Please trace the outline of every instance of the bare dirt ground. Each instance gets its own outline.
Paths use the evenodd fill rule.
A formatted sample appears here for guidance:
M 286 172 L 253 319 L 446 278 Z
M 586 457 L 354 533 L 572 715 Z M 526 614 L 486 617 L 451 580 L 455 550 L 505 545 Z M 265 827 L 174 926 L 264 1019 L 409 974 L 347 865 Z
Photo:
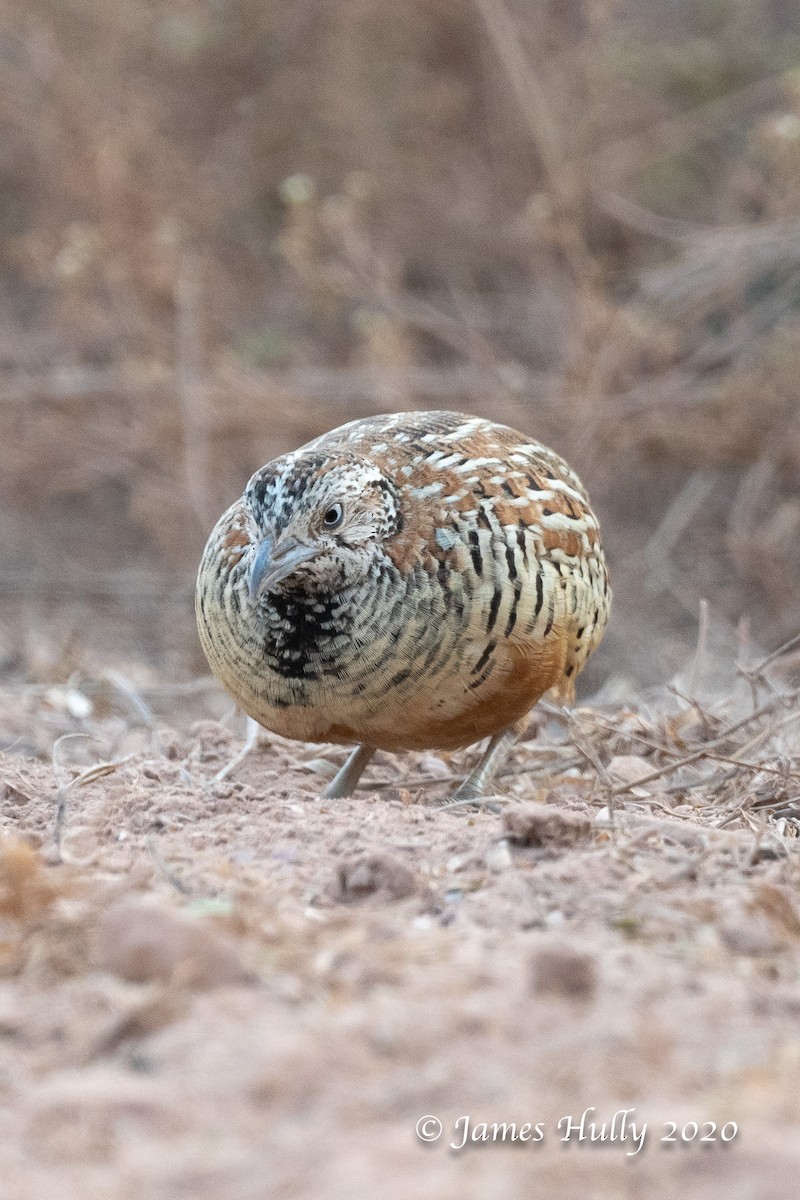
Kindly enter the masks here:
M 1 700 L 0 841 L 0 1166 L 3 1195 L 22 1200 L 156 1200 L 282 1197 L 497 1196 L 764 1198 L 793 1195 L 800 1161 L 796 1133 L 800 1107 L 800 913 L 791 739 L 798 695 L 759 673 L 703 705 L 663 693 L 635 706 L 596 699 L 568 717 L 554 711 L 538 715 L 488 808 L 447 807 L 450 782 L 470 756 L 380 756 L 355 799 L 320 801 L 320 785 L 342 751 L 287 743 L 263 733 L 250 754 L 217 779 L 242 746 L 242 727 L 210 683 L 171 690 L 118 676 L 55 688 L 7 687 Z M 628 1108 L 605 1142 L 561 1138 L 590 1108 L 584 1132 Z M 478 1138 L 496 1122 L 516 1122 L 517 1142 L 463 1141 L 465 1115 Z M 442 1136 L 427 1144 L 414 1133 L 422 1116 L 441 1120 Z

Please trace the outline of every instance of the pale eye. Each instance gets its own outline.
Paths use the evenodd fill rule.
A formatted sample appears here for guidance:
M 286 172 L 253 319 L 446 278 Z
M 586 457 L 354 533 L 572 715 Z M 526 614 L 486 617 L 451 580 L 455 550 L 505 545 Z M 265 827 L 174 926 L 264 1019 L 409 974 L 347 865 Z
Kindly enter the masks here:
M 337 528 L 341 523 L 343 519 L 344 513 L 342 505 L 337 503 L 329 507 L 325 512 L 323 516 L 323 523 L 326 528 L 331 529 Z

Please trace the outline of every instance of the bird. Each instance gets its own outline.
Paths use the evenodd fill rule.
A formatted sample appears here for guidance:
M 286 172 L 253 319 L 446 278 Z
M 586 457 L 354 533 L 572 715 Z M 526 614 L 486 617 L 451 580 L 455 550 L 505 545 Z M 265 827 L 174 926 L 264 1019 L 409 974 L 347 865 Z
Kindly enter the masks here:
M 246 713 L 266 729 L 290 739 L 355 746 L 348 759 L 322 793 L 327 800 L 350 796 L 375 751 L 455 750 L 489 739 L 481 759 L 453 794 L 457 801 L 481 801 L 537 701 L 547 692 L 567 702 L 574 697 L 574 681 L 605 633 L 612 597 L 598 522 L 580 479 L 557 453 L 518 431 L 485 418 L 449 411 L 410 411 L 353 420 L 260 467 L 211 532 L 197 573 L 196 612 L 200 641 L 213 673 Z

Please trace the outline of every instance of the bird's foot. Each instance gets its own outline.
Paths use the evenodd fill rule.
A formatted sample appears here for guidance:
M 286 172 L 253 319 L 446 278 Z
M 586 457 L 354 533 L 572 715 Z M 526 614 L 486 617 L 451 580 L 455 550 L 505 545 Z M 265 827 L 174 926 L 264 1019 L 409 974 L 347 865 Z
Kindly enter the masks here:
M 483 796 L 482 789 L 475 784 L 470 782 L 469 776 L 455 789 L 450 798 L 453 801 L 464 803 L 482 800 Z
M 458 803 L 474 802 L 479 803 L 485 798 L 488 785 L 492 782 L 493 776 L 518 738 L 519 728 L 515 726 L 492 737 L 483 756 L 478 764 L 453 793 L 452 800 Z
M 496 795 L 492 792 L 488 795 L 473 787 L 466 788 L 462 785 L 453 792 L 451 797 L 438 806 L 438 809 L 447 809 L 462 806 L 470 806 L 474 808 L 482 808 L 492 812 L 500 812 L 504 801 L 503 797 Z

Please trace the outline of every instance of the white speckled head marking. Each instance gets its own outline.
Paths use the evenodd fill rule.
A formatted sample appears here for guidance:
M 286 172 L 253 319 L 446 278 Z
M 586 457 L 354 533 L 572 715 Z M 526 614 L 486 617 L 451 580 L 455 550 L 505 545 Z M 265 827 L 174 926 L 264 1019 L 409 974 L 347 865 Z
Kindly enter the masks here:
M 396 488 L 373 463 L 351 455 L 329 462 L 316 456 L 296 453 L 275 461 L 254 474 L 244 492 L 244 505 L 262 540 L 268 537 L 276 550 L 289 539 L 310 551 L 299 560 L 296 570 L 282 576 L 280 590 L 288 592 L 305 589 L 333 593 L 363 580 L 385 539 L 395 533 L 399 518 Z M 333 512 L 339 513 L 335 525 L 327 517 Z

